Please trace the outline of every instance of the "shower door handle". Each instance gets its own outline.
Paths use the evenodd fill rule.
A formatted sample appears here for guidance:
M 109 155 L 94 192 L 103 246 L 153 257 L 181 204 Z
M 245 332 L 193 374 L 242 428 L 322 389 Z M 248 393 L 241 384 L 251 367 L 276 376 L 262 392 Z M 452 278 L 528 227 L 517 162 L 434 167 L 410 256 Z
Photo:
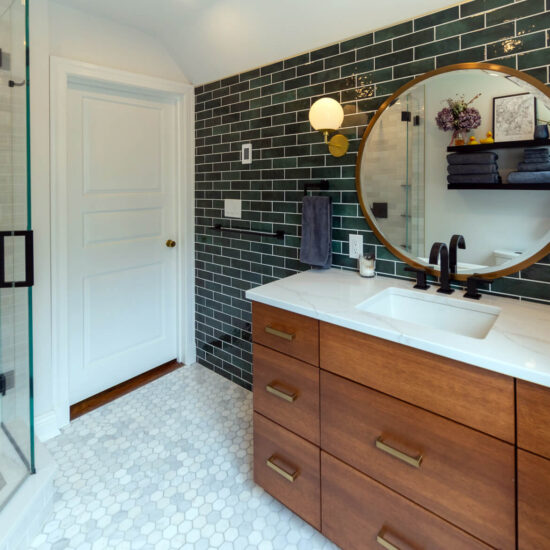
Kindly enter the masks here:
M 24 231 L 0 231 L 0 288 L 21 287 L 30 287 L 34 285 L 34 254 L 33 231 L 28 230 Z M 5 237 L 25 237 L 25 281 L 6 281 L 5 267 Z

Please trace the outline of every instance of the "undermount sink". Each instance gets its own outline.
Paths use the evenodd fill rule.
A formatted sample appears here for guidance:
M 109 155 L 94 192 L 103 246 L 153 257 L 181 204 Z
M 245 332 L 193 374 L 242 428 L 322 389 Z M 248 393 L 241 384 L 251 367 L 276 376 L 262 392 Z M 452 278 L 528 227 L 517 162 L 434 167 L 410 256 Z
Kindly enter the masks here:
M 500 308 L 477 303 L 470 303 L 449 297 L 390 287 L 361 303 L 356 306 L 357 309 L 396 320 L 404 321 L 461 335 L 481 339 L 485 338 L 491 329 L 501 311 Z

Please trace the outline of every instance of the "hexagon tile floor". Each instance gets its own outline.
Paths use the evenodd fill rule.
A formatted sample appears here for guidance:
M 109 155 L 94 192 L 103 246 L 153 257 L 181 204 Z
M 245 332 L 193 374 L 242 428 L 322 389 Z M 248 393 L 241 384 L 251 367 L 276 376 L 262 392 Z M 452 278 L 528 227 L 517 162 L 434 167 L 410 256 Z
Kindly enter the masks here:
M 31 545 L 33 549 L 126 550 L 140 549 L 247 550 L 294 549 L 307 550 L 337 548 L 319 533 L 254 484 L 252 480 L 252 394 L 200 365 L 180 369 L 76 420 L 46 445 L 59 465 L 53 514 Z

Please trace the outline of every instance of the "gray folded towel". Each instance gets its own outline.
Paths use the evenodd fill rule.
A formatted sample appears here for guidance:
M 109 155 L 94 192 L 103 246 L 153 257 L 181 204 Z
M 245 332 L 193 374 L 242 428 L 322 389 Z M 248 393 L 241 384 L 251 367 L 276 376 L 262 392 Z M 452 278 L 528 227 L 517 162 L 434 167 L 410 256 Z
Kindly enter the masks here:
M 458 153 L 447 155 L 448 163 L 453 165 L 460 164 L 490 164 L 494 163 L 498 159 L 498 155 L 493 152 L 481 152 L 479 153 Z
M 548 154 L 548 148 L 544 147 L 540 147 L 542 148 L 529 148 L 524 150 L 524 154 L 527 155 L 536 154 L 534 155 L 543 153 L 544 154 Z
M 307 196 L 303 198 L 302 211 L 302 233 L 300 257 L 300 261 L 308 265 L 324 268 L 330 268 L 332 263 L 332 205 L 330 197 L 316 196 Z
M 508 175 L 508 183 L 523 184 L 532 184 L 530 183 L 545 184 L 550 183 L 550 171 L 528 172 L 513 172 Z
M 544 162 L 540 163 L 534 162 L 521 162 L 518 166 L 518 171 L 527 171 L 531 172 L 542 171 L 550 171 L 550 162 Z
M 496 164 L 457 164 L 455 165 L 447 165 L 448 173 L 452 175 L 457 174 L 488 174 L 497 173 L 498 169 Z
M 447 177 L 448 183 L 455 184 L 497 184 L 501 183 L 501 178 L 499 174 L 465 174 L 463 175 L 450 175 Z
M 542 155 L 540 156 L 524 157 L 524 162 L 527 163 L 544 163 L 549 161 L 550 157 L 547 155 L 544 156 Z

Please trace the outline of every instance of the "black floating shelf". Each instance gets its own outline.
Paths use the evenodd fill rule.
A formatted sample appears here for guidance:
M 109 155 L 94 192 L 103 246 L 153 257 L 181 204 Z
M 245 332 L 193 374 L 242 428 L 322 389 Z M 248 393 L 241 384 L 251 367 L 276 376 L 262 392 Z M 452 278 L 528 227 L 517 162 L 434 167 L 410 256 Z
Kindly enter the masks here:
M 220 224 L 215 224 L 211 229 L 216 231 L 237 233 L 241 234 L 250 235 L 263 236 L 275 238 L 283 240 L 285 235 L 285 231 L 281 230 L 272 233 L 250 230 L 241 229 L 237 228 L 231 228 L 223 226 Z
M 448 189 L 451 190 L 521 190 L 525 191 L 530 190 L 550 190 L 550 183 L 538 184 L 501 184 L 469 183 L 467 184 L 448 184 Z
M 520 148 L 539 147 L 550 146 L 550 139 L 537 139 L 535 140 L 507 141 L 489 143 L 485 143 L 474 145 L 451 146 L 447 147 L 447 152 L 468 153 L 499 149 Z

